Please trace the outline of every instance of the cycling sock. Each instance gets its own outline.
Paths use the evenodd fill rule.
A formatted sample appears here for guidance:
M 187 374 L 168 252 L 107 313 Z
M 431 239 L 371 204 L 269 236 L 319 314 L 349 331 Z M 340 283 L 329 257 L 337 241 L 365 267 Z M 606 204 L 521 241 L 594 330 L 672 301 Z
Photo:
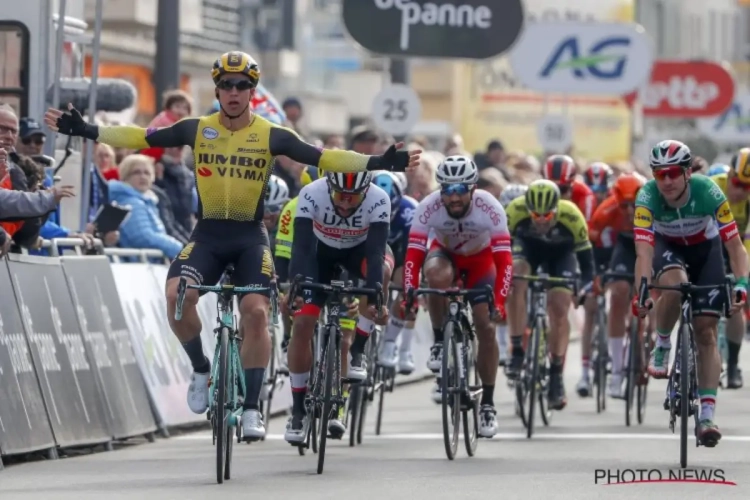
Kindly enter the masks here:
M 391 316 L 386 327 L 385 331 L 384 340 L 387 342 L 395 342 L 398 338 L 404 326 L 404 321 L 393 316 Z
M 183 348 L 188 356 L 192 365 L 194 372 L 204 374 L 210 372 L 210 362 L 203 352 L 202 341 L 200 335 L 199 335 L 187 342 L 182 343 Z
M 560 372 L 562 372 L 564 363 L 564 357 L 560 356 L 552 355 L 550 356 L 551 364 L 551 369 L 555 369 Z
M 357 322 L 355 338 L 351 345 L 350 352 L 353 354 L 361 354 L 364 352 L 367 341 L 374 326 L 373 321 L 360 315 Z
M 244 370 L 246 390 L 247 390 L 247 396 L 244 401 L 243 408 L 245 410 L 259 410 L 259 398 L 262 387 L 265 382 L 265 368 L 250 368 Z
M 293 399 L 293 408 L 292 410 L 294 414 L 299 415 L 304 414 L 304 400 L 306 395 L 308 379 L 309 379 L 309 372 L 302 373 L 290 373 L 290 382 Z
M 444 340 L 444 333 L 442 328 L 433 328 L 434 341 L 436 344 L 438 343 L 442 344 Z
M 609 338 L 609 347 L 612 365 L 612 374 L 616 375 L 620 375 L 622 370 L 623 362 L 623 355 L 625 338 L 621 337 L 619 338 Z
M 591 362 L 590 357 L 582 357 L 582 377 L 587 380 L 589 379 L 591 367 Z
M 671 330 L 666 331 L 656 327 L 657 336 L 656 341 L 656 345 L 659 347 L 671 347 Z
M 483 384 L 482 387 L 483 390 L 481 400 L 481 405 L 487 405 L 494 406 L 494 393 L 495 385 L 487 385 Z
M 727 338 L 728 352 L 728 365 L 736 366 L 738 363 L 738 358 L 741 346 L 741 343 L 736 343 L 728 339 Z
M 717 389 L 699 389 L 698 392 L 701 404 L 700 417 L 701 420 L 713 420 L 715 408 L 717 392 Z
M 414 334 L 414 328 L 404 328 L 401 333 L 400 352 L 411 352 L 411 344 Z

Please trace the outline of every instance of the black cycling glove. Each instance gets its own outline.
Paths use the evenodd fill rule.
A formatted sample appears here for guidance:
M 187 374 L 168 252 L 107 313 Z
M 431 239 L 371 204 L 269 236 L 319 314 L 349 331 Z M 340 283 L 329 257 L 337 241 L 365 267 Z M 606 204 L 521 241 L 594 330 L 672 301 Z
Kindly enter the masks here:
M 93 140 L 98 139 L 98 126 L 85 122 L 80 112 L 73 107 L 69 112 L 65 112 L 57 119 L 56 124 L 60 133 L 71 136 L 82 137 Z
M 395 172 L 404 172 L 408 166 L 410 156 L 408 151 L 397 151 L 395 145 L 391 145 L 384 154 L 377 158 L 374 165 L 368 165 L 368 170 L 385 170 Z

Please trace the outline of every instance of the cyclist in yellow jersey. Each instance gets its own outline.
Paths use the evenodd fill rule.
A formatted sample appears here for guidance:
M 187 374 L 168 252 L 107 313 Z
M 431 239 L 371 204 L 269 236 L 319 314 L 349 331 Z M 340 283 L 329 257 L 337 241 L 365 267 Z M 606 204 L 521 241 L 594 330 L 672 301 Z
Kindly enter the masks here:
M 228 264 L 235 266 L 234 282 L 238 285 L 268 286 L 274 275 L 273 264 L 267 233 L 262 222 L 264 197 L 275 156 L 284 155 L 298 162 L 337 172 L 350 172 L 381 169 L 400 170 L 417 165 L 420 151 L 400 152 L 401 143 L 392 146 L 381 156 L 368 156 L 344 150 L 322 150 L 302 141 L 294 131 L 274 124 L 251 112 L 250 103 L 260 79 L 259 66 L 251 56 L 242 52 L 234 51 L 223 54 L 214 62 L 211 72 L 220 111 L 208 116 L 184 119 L 169 127 L 157 129 L 132 126 L 98 126 L 85 122 L 79 112 L 69 104 L 69 113 L 50 108 L 45 115 L 45 122 L 53 130 L 67 135 L 83 137 L 113 146 L 133 149 L 190 146 L 193 150 L 196 182 L 199 198 L 199 220 L 189 242 L 171 265 L 166 286 L 168 317 L 173 331 L 183 345 L 194 370 L 188 390 L 188 404 L 192 411 L 199 414 L 207 411 L 210 362 L 204 355 L 200 337 L 202 326 L 197 312 L 198 292 L 188 289 L 181 321 L 173 320 L 179 279 L 186 276 L 189 283 L 210 284 L 217 282 Z M 266 433 L 258 402 L 271 352 L 268 327 L 269 300 L 267 294 L 255 293 L 242 296 L 239 307 L 244 338 L 241 352 L 247 391 L 245 395 L 242 428 L 245 439 L 261 439 Z
M 748 224 L 750 212 L 750 148 L 741 148 L 733 157 L 730 163 L 728 172 L 711 176 L 712 180 L 718 185 L 726 196 L 732 213 L 740 233 L 744 235 L 744 245 L 750 254 L 750 234 L 748 234 Z M 738 363 L 740 350 L 746 326 L 746 320 L 744 314 L 735 314 L 727 319 L 726 330 L 728 353 L 726 381 L 728 389 L 740 389 L 743 385 L 742 372 Z M 731 274 L 728 256 L 724 248 L 725 274 Z

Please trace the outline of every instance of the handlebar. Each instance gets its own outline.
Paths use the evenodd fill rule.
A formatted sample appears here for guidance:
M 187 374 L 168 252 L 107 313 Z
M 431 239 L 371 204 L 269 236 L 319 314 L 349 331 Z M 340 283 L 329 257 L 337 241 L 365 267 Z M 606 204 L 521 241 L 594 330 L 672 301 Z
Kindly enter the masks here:
M 725 283 L 717 285 L 694 285 L 689 282 L 680 283 L 676 285 L 664 285 L 648 284 L 647 277 L 642 277 L 639 285 L 638 304 L 640 308 L 646 307 L 646 302 L 649 297 L 648 290 L 663 290 L 680 292 L 682 297 L 696 291 L 705 290 L 719 290 L 724 287 L 724 292 L 727 299 L 724 305 L 724 314 L 727 318 L 731 316 L 730 310 L 731 306 L 730 300 L 731 294 L 729 288 L 732 280 L 725 278 Z M 742 299 L 739 293 L 734 297 L 737 302 Z M 651 302 L 649 309 L 654 306 Z
M 318 283 L 302 281 L 304 279 L 302 275 L 297 275 L 289 285 L 287 302 L 290 309 L 293 308 L 294 299 L 300 290 L 309 290 L 322 292 L 329 295 L 334 294 L 344 296 L 359 296 L 357 295 L 375 296 L 375 306 L 380 316 L 384 301 L 382 283 L 376 283 L 375 288 L 353 287 L 351 281 L 333 281 L 329 284 Z
M 494 291 L 492 286 L 488 284 L 480 288 L 469 289 L 455 288 L 442 289 L 428 288 L 421 288 L 415 289 L 411 288 L 406 291 L 405 300 L 408 314 L 412 312 L 415 298 L 421 295 L 437 295 L 453 299 L 468 297 L 485 294 L 487 295 L 491 319 L 494 319 L 496 314 L 494 298 Z
M 533 285 L 537 285 L 544 289 L 557 285 L 572 285 L 573 289 L 573 293 L 576 297 L 574 303 L 575 307 L 582 305 L 585 300 L 585 293 L 579 295 L 579 281 L 577 278 L 557 277 L 542 275 L 518 275 L 513 277 L 514 280 L 527 281 Z
M 601 278 L 604 279 L 610 278 L 621 279 L 629 281 L 635 281 L 635 276 L 633 273 L 617 272 L 611 271 L 607 271 L 601 274 Z
M 182 318 L 182 309 L 186 293 L 188 289 L 194 289 L 199 291 L 216 293 L 228 299 L 235 295 L 240 295 L 250 293 L 270 292 L 270 298 L 272 313 L 272 320 L 274 325 L 278 324 L 278 305 L 277 300 L 279 291 L 276 281 L 271 281 L 268 287 L 251 286 L 247 287 L 236 286 L 232 284 L 224 284 L 211 286 L 191 284 L 188 285 L 186 277 L 180 277 L 178 288 L 178 294 L 175 313 L 175 320 L 180 321 Z

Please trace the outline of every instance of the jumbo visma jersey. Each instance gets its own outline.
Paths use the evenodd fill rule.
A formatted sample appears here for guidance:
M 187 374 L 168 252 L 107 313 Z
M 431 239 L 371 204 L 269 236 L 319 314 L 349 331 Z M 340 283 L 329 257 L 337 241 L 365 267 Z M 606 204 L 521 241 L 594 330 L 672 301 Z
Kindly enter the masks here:
M 637 196 L 634 217 L 634 230 L 635 240 L 654 244 L 656 234 L 673 243 L 686 246 L 700 243 L 721 236 L 722 240 L 726 241 L 738 235 L 738 229 L 726 197 L 718 185 L 708 177 L 701 175 L 692 175 L 688 182 L 689 196 L 687 201 L 682 207 L 676 208 L 667 205 L 659 191 L 654 180 L 648 181 L 640 190 Z

